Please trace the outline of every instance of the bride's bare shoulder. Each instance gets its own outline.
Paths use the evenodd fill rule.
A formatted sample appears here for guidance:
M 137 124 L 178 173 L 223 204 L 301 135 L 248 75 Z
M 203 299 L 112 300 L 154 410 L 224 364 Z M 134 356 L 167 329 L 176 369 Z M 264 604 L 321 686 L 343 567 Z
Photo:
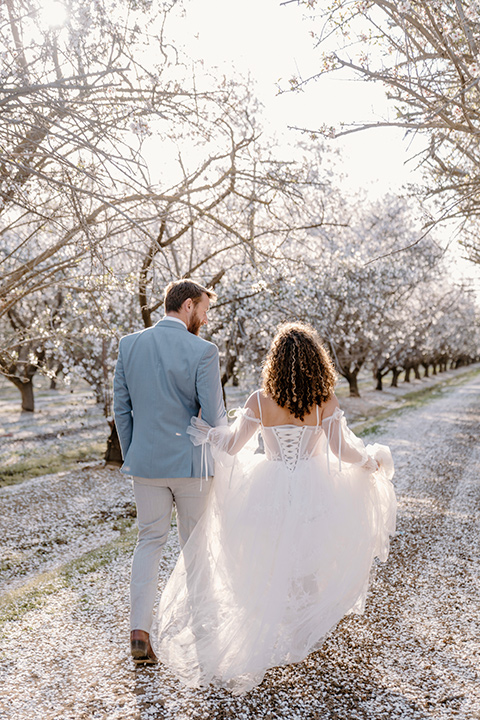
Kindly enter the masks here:
M 334 413 L 335 409 L 339 407 L 339 403 L 336 396 L 333 392 L 331 396 L 321 407 L 322 411 L 322 420 L 330 416 Z
M 245 408 L 248 408 L 254 412 L 256 418 L 260 419 L 259 401 L 261 403 L 262 411 L 265 421 L 265 415 L 270 416 L 271 413 L 278 413 L 278 411 L 285 412 L 282 408 L 279 408 L 278 404 L 269 396 L 263 393 L 262 390 L 257 390 L 250 395 L 245 404 Z

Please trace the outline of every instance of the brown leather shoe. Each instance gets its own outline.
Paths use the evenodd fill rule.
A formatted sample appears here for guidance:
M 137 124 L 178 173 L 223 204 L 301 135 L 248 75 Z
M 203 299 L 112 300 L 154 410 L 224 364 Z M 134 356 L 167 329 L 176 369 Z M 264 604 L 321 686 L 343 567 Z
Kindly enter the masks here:
M 130 639 L 131 645 L 131 653 L 134 663 L 138 665 L 149 664 L 156 664 L 158 661 L 152 648 L 150 642 L 149 635 L 146 631 L 140 630 L 132 630 Z

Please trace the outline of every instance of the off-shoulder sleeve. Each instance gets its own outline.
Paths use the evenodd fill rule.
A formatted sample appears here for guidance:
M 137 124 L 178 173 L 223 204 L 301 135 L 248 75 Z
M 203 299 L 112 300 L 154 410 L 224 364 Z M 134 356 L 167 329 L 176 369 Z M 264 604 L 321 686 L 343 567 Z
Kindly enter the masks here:
M 374 458 L 370 456 L 362 440 L 355 435 L 348 427 L 342 410 L 337 407 L 331 416 L 323 419 L 322 423 L 322 427 L 327 437 L 327 461 L 329 465 L 329 451 L 331 450 L 338 459 L 340 472 L 341 471 L 341 461 L 357 465 L 371 472 L 375 472 L 378 468 L 378 463 Z
M 213 455 L 215 459 L 219 459 L 217 453 L 226 453 L 229 455 L 234 455 L 240 451 L 260 427 L 260 421 L 249 408 L 239 408 L 230 412 L 228 416 L 235 416 L 235 422 L 228 426 L 220 426 L 212 427 L 199 417 L 192 417 L 190 426 L 187 428 L 187 432 L 190 436 L 191 441 L 196 445 L 210 444 Z

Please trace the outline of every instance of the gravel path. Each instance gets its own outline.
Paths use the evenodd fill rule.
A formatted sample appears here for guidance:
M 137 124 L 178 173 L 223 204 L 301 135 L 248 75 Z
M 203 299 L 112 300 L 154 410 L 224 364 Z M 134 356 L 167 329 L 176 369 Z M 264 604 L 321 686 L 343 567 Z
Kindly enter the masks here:
M 244 697 L 234 698 L 222 690 L 190 691 L 183 688 L 163 667 L 135 670 L 128 656 L 128 582 L 133 533 L 128 527 L 132 498 L 130 485 L 117 471 L 89 468 L 79 472 L 37 479 L 0 491 L 0 529 L 5 552 L 0 578 L 14 596 L 4 596 L 0 612 L 13 608 L 12 617 L 0 623 L 0 718 L 20 720 L 141 720 L 234 719 L 343 720 L 451 720 L 480 720 L 480 576 L 477 551 L 480 545 L 480 376 L 459 387 L 448 389 L 430 403 L 383 421 L 381 431 L 367 440 L 390 444 L 396 464 L 396 488 L 399 501 L 398 528 L 387 563 L 376 567 L 364 617 L 347 617 L 329 637 L 322 648 L 299 665 L 269 671 L 262 685 Z M 172 532 L 161 568 L 160 586 L 164 585 L 178 552 L 177 540 Z M 68 561 L 95 546 L 97 550 L 74 563 Z

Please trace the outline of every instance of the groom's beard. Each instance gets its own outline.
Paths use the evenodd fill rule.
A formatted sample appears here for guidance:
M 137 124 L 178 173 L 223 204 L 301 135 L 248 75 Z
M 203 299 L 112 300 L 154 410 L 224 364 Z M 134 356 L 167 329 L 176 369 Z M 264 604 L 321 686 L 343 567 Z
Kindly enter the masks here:
M 193 334 L 198 336 L 200 331 L 201 325 L 201 321 L 196 308 L 195 308 L 191 318 L 190 317 L 189 323 L 187 327 L 188 331 Z

